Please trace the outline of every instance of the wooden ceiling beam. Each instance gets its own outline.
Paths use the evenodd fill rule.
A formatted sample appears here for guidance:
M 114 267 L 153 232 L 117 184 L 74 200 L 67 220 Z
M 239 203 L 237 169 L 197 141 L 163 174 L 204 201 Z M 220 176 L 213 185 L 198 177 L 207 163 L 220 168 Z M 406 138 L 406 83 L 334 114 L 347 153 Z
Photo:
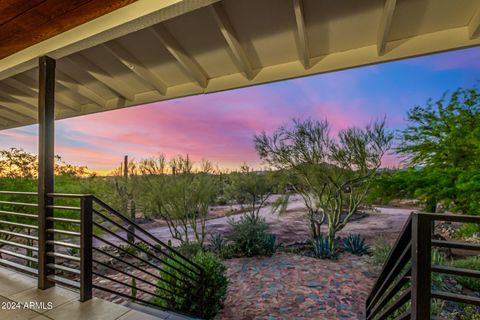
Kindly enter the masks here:
M 379 56 L 385 55 L 385 49 L 388 36 L 390 30 L 393 17 L 396 5 L 396 0 L 385 0 L 384 8 L 382 14 L 377 35 L 377 52 Z
M 98 94 L 86 86 L 78 82 L 63 72 L 57 69 L 56 74 L 56 80 L 59 84 L 75 93 L 84 97 L 96 104 L 102 107 L 106 106 L 106 100 Z
M 468 25 L 469 38 L 472 39 L 476 38 L 476 37 L 480 36 L 480 5 L 479 7 L 474 14 L 471 19 Z
M 28 117 L 26 117 L 15 111 L 15 112 L 8 109 L 4 107 L 0 104 L 0 110 L 1 116 L 5 119 L 22 124 L 22 123 L 26 123 Z
M 121 97 L 128 100 L 133 101 L 135 100 L 134 94 L 128 89 L 122 86 L 112 78 L 115 78 L 109 74 L 98 66 L 82 55 L 80 54 L 70 55 L 67 59 L 76 65 L 84 70 L 91 76 L 102 83 L 108 87 Z
M 7 127 L 9 125 L 10 121 L 9 119 L 8 121 L 8 119 L 1 116 L 0 117 L 0 125 L 5 126 L 3 127 Z
M 16 103 L 3 98 L 0 98 L 0 106 L 20 114 L 23 116 L 36 120 L 38 117 L 38 113 L 34 110 L 26 106 L 19 103 Z
M 37 97 L 35 97 L 20 90 L 20 89 L 2 82 L 1 84 L 0 82 L 0 90 L 3 94 L 3 96 L 5 96 L 14 100 L 22 102 L 34 108 L 37 108 L 38 102 L 38 101 Z M 14 79 L 10 79 L 8 80 L 12 80 Z
M 16 79 L 14 78 L 7 79 L 4 81 L 15 81 L 15 87 L 26 94 L 30 97 L 34 99 L 34 100 L 29 99 L 35 106 L 37 109 L 38 99 L 37 101 L 38 95 L 38 86 L 35 81 L 30 77 L 24 74 L 20 74 L 22 75 L 18 75 Z M 81 107 L 76 105 L 78 104 L 71 99 L 57 93 L 55 96 L 56 100 L 56 103 L 60 103 L 61 105 L 73 110 L 77 111 L 81 111 Z M 60 73 L 57 69 L 56 74 Z
M 169 52 L 180 64 L 184 69 L 192 78 L 192 80 L 196 81 L 202 88 L 206 88 L 208 85 L 208 78 L 204 70 L 200 66 L 181 46 L 177 41 L 167 30 L 163 25 L 158 24 L 149 28 L 149 29 L 152 34 Z
M 239 66 L 240 72 L 243 72 L 248 80 L 252 80 L 254 78 L 254 74 L 253 69 L 249 60 L 243 48 L 223 6 L 221 2 L 219 2 L 209 6 L 215 21 L 219 29 L 226 41 L 232 53 L 236 60 L 236 64 Z
M 297 49 L 299 54 L 299 58 L 301 62 L 305 69 L 309 69 L 311 66 L 309 49 L 307 36 L 306 29 L 304 13 L 303 8 L 303 0 L 293 0 L 294 13 L 295 13 L 296 28 L 297 42 L 296 41 Z
M 111 41 L 111 42 L 103 44 L 102 47 L 118 60 L 121 63 L 143 80 L 149 84 L 155 89 L 162 95 L 165 95 L 167 91 L 167 85 L 161 80 L 152 72 L 146 67 L 130 52 L 125 48 L 115 41 Z

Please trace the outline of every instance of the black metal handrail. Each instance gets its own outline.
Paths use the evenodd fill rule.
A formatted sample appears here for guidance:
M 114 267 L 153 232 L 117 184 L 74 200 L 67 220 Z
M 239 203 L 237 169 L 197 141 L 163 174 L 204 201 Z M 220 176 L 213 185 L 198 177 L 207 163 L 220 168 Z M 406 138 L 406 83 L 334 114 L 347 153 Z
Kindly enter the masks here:
M 169 306 L 174 305 L 176 296 L 187 293 L 203 309 L 205 277 L 203 269 L 175 249 L 158 239 L 143 228 L 96 197 L 86 194 L 67 194 L 51 193 L 46 196 L 53 200 L 47 206 L 54 213 L 45 219 L 53 224 L 42 231 L 52 236 L 46 238 L 47 249 L 44 253 L 49 260 L 45 266 L 48 281 L 65 285 L 80 290 L 80 301 L 86 301 L 92 297 L 94 289 L 114 294 L 120 297 L 150 306 L 159 307 L 150 300 L 154 298 L 169 302 Z M 36 192 L 22 192 L 0 191 L 0 196 L 6 196 L 13 199 L 0 199 L 0 234 L 8 238 L 0 240 L 0 244 L 19 248 L 28 254 L 10 251 L 0 247 L 0 253 L 8 256 L 13 259 L 0 259 L 0 264 L 37 275 L 39 259 L 30 253 L 39 251 L 38 243 L 40 230 L 36 224 L 28 224 L 24 221 L 37 222 L 38 218 L 34 211 L 39 206 L 31 201 L 18 199 L 37 196 Z M 101 279 L 142 293 L 143 297 L 136 297 L 98 283 Z M 112 273 L 121 274 L 128 280 L 134 279 L 143 285 L 139 287 L 112 277 Z M 15 221 L 2 220 L 2 216 L 13 216 Z M 20 231 L 25 229 L 34 230 L 34 234 L 25 234 Z M 78 250 L 78 256 L 74 256 L 66 250 Z M 94 247 L 94 240 L 103 245 L 103 247 Z M 143 279 L 140 274 L 147 276 L 149 280 Z M 64 203 L 55 203 L 57 199 Z M 8 210 L 3 210 L 4 206 L 8 206 Z M 11 229 L 4 230 L 5 225 Z M 19 263 L 23 259 L 25 264 Z
M 439 240 L 433 240 L 435 221 L 444 221 L 480 224 L 480 217 L 476 216 L 449 214 L 412 213 L 405 224 L 383 267 L 381 272 L 366 301 L 366 319 L 412 319 L 419 320 L 430 319 L 431 299 L 438 299 L 476 305 L 480 305 L 480 299 L 476 297 L 440 291 L 432 290 L 431 281 L 432 272 L 473 277 L 480 277 L 479 271 L 444 266 L 432 265 L 432 248 L 437 247 L 465 249 L 480 252 L 480 245 L 455 241 Z

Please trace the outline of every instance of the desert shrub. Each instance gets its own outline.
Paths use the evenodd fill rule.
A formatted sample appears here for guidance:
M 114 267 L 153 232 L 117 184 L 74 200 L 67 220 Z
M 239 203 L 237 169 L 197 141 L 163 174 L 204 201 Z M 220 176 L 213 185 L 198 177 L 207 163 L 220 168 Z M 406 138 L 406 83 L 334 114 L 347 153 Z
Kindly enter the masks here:
M 313 251 L 313 253 L 316 258 L 323 259 L 331 259 L 335 257 L 335 252 L 331 250 L 330 244 L 328 239 L 326 238 L 317 238 L 312 241 Z
M 184 242 L 180 244 L 180 245 L 177 249 L 180 253 L 189 258 L 190 258 L 196 255 L 200 252 L 204 252 L 203 246 L 198 242 Z
M 67 251 L 67 252 L 70 256 L 79 257 L 80 255 L 80 249 L 76 248 L 69 248 Z
M 464 305 L 463 310 L 463 314 L 460 315 L 459 319 L 462 320 L 480 320 L 480 307 L 471 305 Z
M 368 254 L 369 247 L 365 244 L 365 239 L 359 234 L 351 234 L 349 235 L 343 239 L 343 246 L 344 250 L 353 254 L 361 256 L 361 255 Z
M 382 266 L 386 261 L 392 249 L 392 245 L 384 238 L 379 238 L 375 241 L 372 252 L 371 261 L 374 265 L 378 266 Z
M 207 248 L 208 251 L 213 253 L 223 259 L 228 259 L 234 257 L 236 254 L 236 250 L 235 245 L 227 241 L 223 235 L 219 233 L 215 233 L 210 235 L 209 240 L 210 244 Z
M 480 271 L 480 257 L 469 257 L 465 259 L 457 260 L 452 261 L 452 266 L 458 268 L 468 269 L 473 270 Z M 471 290 L 479 292 L 480 290 L 480 279 L 478 278 L 463 276 L 456 276 L 455 279 L 463 286 Z
M 142 249 L 148 252 L 153 252 L 153 251 L 148 244 L 147 244 L 143 242 L 139 241 L 134 243 L 136 244 L 134 245 L 130 243 L 124 245 L 120 245 L 119 247 L 124 250 L 128 253 L 132 255 L 136 255 L 137 253 L 142 254 L 146 254 L 145 252 L 140 249 Z
M 157 289 L 156 293 L 157 297 L 152 300 L 153 303 L 165 308 L 198 315 L 202 315 L 201 305 L 196 297 L 200 296 L 202 288 L 197 284 L 193 284 L 189 287 L 185 287 L 184 282 L 192 282 L 192 280 L 180 272 L 179 270 L 189 275 L 193 275 L 192 271 L 187 269 L 173 260 L 168 259 L 168 263 L 174 267 L 164 264 L 160 274 L 161 280 L 156 284 L 163 289 Z M 203 317 L 207 319 L 213 318 L 223 305 L 226 294 L 228 284 L 228 280 L 225 274 L 226 268 L 218 257 L 211 253 L 206 253 L 200 252 L 191 259 L 203 268 L 205 272 L 204 306 L 205 306 Z M 176 278 L 183 279 L 180 281 Z
M 461 238 L 467 238 L 478 234 L 480 237 L 480 224 L 472 224 L 466 223 L 457 231 L 456 236 L 460 237 Z
M 441 313 L 445 306 L 445 301 L 438 299 L 432 299 L 431 304 L 431 316 L 433 317 L 437 317 L 441 315 Z
M 432 252 L 432 265 L 443 265 L 445 262 L 445 258 L 443 254 L 439 251 L 437 249 L 433 249 Z M 440 288 L 443 284 L 444 278 L 444 274 L 440 273 L 433 272 L 431 276 L 432 285 L 435 289 Z
M 235 250 L 238 254 L 243 255 L 248 257 L 260 255 L 270 256 L 276 251 L 276 237 L 268 232 L 269 228 L 264 219 L 256 215 L 251 214 L 247 214 L 239 218 L 239 221 L 231 220 L 229 222 L 232 227 L 232 232 L 229 238 L 233 245 Z

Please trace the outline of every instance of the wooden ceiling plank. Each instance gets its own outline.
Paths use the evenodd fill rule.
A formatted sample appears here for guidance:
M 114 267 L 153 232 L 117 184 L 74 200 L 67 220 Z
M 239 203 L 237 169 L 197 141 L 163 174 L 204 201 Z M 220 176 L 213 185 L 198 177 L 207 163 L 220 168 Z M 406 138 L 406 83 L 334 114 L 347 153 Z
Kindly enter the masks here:
M 106 103 L 106 100 L 95 92 L 84 85 L 80 83 L 73 79 L 63 72 L 57 69 L 56 76 L 57 83 L 70 90 L 84 97 L 102 107 L 104 107 Z
M 476 38 L 476 37 L 480 36 L 480 5 L 479 7 L 474 14 L 471 19 L 468 25 L 469 38 L 472 39 Z
M 61 17 L 69 12 L 74 10 L 92 1 L 93 0 L 75 0 L 63 1 L 55 0 L 53 1 L 44 1 L 39 3 L 15 18 L 1 25 L 1 29 L 0 40 L 6 40 L 14 37 L 20 34 L 26 34 L 39 29 L 39 27 L 44 26 L 48 28 L 52 21 Z
M 166 29 L 163 25 L 158 24 L 149 28 L 149 29 L 154 37 L 162 43 L 162 44 L 170 53 L 180 64 L 184 69 L 192 78 L 192 80 L 196 81 L 202 88 L 206 88 L 208 85 L 208 80 L 207 76 L 205 72 L 200 66 L 181 46 L 177 41 Z
M 45 1 L 46 0 L 28 0 L 24 1 L 12 0 L 2 0 L 0 3 L 0 26 L 12 20 L 21 15 L 35 6 Z
M 296 43 L 299 54 L 299 58 L 303 65 L 305 69 L 309 69 L 311 66 L 309 49 L 307 37 L 305 21 L 303 9 L 303 0 L 293 0 L 293 4 L 295 16 L 296 24 L 297 43 Z
M 239 72 L 243 72 L 248 80 L 252 80 L 254 77 L 254 73 L 250 62 L 242 46 L 226 12 L 221 2 L 217 2 L 210 6 L 211 11 L 213 15 L 215 21 L 219 29 L 226 41 L 236 60 L 235 61 L 240 68 Z
M 390 30 L 396 5 L 396 0 L 385 0 L 385 2 L 381 18 L 377 35 L 377 52 L 379 56 L 385 55 L 385 49 L 389 32 Z
M 134 94 L 124 87 L 122 87 L 114 80 L 112 76 L 85 57 L 80 54 L 76 54 L 66 58 L 84 70 L 93 77 L 108 87 L 121 97 L 130 101 L 134 101 Z
M 148 83 L 162 95 L 165 95 L 167 91 L 167 85 L 152 72 L 146 67 L 130 52 L 118 43 L 114 41 L 109 42 L 101 46 L 119 61 L 139 77 Z

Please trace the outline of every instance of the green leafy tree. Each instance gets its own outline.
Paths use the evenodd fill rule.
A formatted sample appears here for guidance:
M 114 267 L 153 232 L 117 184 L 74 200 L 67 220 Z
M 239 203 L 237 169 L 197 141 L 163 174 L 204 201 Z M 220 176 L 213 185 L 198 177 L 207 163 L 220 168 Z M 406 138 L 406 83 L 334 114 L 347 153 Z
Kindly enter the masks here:
M 307 210 L 307 214 L 313 238 L 321 238 L 321 225 L 326 221 L 328 226 L 328 239 L 332 252 L 334 248 L 334 241 L 336 233 L 345 227 L 351 217 L 362 203 L 380 166 L 382 157 L 389 148 L 393 137 L 386 129 L 384 121 L 377 121 L 363 129 L 355 128 L 350 128 L 340 131 L 335 139 L 330 134 L 328 121 L 295 120 L 289 125 L 285 125 L 276 130 L 273 134 L 268 135 L 264 132 L 254 137 L 255 147 L 260 157 L 268 164 L 279 169 L 286 169 L 294 172 L 298 175 L 300 183 L 292 186 L 294 192 L 301 195 Z M 288 202 L 288 195 L 283 198 Z
M 12 148 L 4 150 L 0 150 L 0 177 L 23 177 L 30 178 L 38 176 L 38 156 L 18 148 Z M 55 158 L 55 174 L 58 176 L 62 175 L 75 176 L 88 176 L 89 174 L 87 167 L 83 166 L 78 166 L 66 163 L 58 154 Z
M 478 176 L 480 168 L 480 93 L 475 89 L 458 89 L 449 95 L 445 94 L 437 101 L 429 100 L 425 106 L 415 106 L 407 113 L 408 126 L 400 132 L 400 143 L 396 151 L 405 156 L 406 163 L 411 167 L 416 167 L 417 178 L 428 180 L 428 184 L 419 187 L 414 191 L 423 197 L 427 205 L 426 210 L 434 212 L 439 201 L 447 208 L 466 213 L 479 214 L 478 199 L 476 195 L 480 189 L 480 185 Z
M 206 220 L 210 205 L 214 203 L 217 193 L 216 177 L 211 164 L 205 160 L 197 171 L 193 169 L 194 163 L 187 157 L 179 156 L 168 161 L 161 155 L 158 159 L 149 159 L 141 162 L 140 170 L 143 174 L 141 177 L 149 188 L 149 197 L 150 209 L 167 223 L 170 232 L 173 238 L 186 243 L 190 242 L 189 235 L 193 233 L 195 241 L 203 245 L 206 234 Z
M 256 171 L 245 164 L 243 164 L 238 172 L 234 172 L 229 175 L 229 183 L 225 190 L 226 197 L 235 203 L 241 205 L 247 209 L 249 214 L 258 219 L 261 208 L 265 207 L 270 196 L 276 191 L 277 181 L 274 176 L 274 173 L 269 171 Z

